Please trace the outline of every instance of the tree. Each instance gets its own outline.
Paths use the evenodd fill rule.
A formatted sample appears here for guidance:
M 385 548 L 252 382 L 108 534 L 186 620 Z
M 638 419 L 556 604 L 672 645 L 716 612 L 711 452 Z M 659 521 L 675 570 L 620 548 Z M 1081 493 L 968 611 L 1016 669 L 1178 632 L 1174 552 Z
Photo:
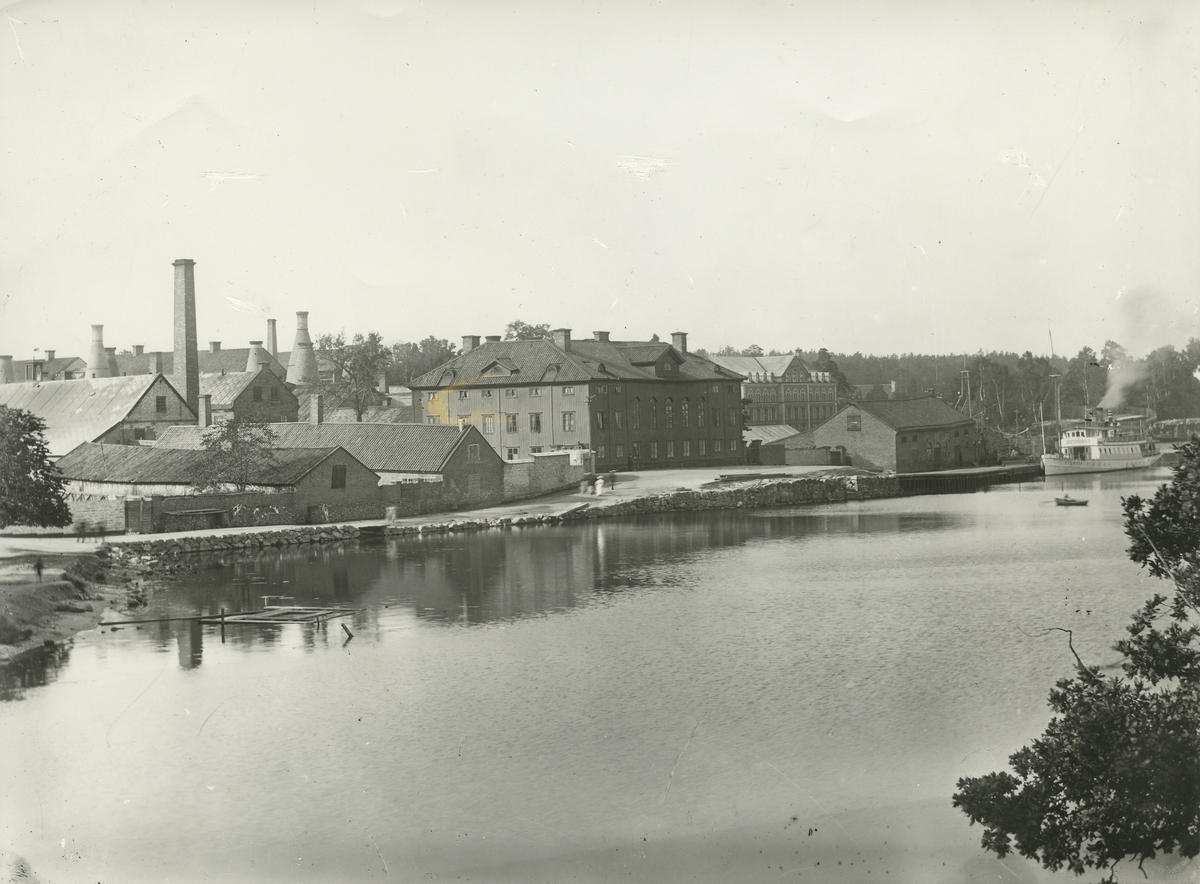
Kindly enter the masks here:
M 274 448 L 278 438 L 266 423 L 235 419 L 214 425 L 202 436 L 203 448 L 207 455 L 195 481 L 196 486 L 211 489 L 223 489 L 230 485 L 242 492 L 250 485 L 261 484 L 270 478 L 275 463 Z
M 44 437 L 46 425 L 40 417 L 26 410 L 0 406 L 0 528 L 15 524 L 32 526 L 61 527 L 70 524 L 72 517 L 65 499 L 65 481 L 52 464 Z
M 550 328 L 549 324 L 530 325 L 520 320 L 515 320 L 507 325 L 504 339 L 510 341 L 514 340 L 521 341 L 549 339 L 550 334 Z
M 382 336 L 376 332 L 354 334 L 353 340 L 346 341 L 343 331 L 336 335 L 324 334 L 319 337 L 316 352 L 319 359 L 326 360 L 335 366 L 335 380 L 326 386 L 340 403 L 349 403 L 354 410 L 357 420 L 361 422 L 366 409 L 379 401 L 377 385 L 381 376 L 385 376 L 392 359 L 392 351 L 383 344 Z
M 757 357 L 765 355 L 762 347 L 756 344 L 752 344 L 741 351 L 741 355 L 753 357 Z
M 1186 859 L 1200 855 L 1200 579 L 1200 439 L 1185 444 L 1171 484 L 1162 486 L 1149 502 L 1135 495 L 1123 500 L 1130 558 L 1174 584 L 1173 597 L 1156 594 L 1131 618 L 1127 637 L 1113 646 L 1123 659 L 1121 675 L 1107 675 L 1083 662 L 1067 639 L 1076 661 L 1076 676 L 1060 680 L 1050 694 L 1050 705 L 1056 714 L 1041 737 L 1009 758 L 1013 771 L 960 779 L 952 802 L 985 829 L 981 845 L 1003 858 L 1013 849 L 1055 871 L 1065 866 L 1080 875 L 1090 868 L 1110 871 L 1105 880 L 1114 882 L 1116 864 L 1126 860 L 1139 866 L 1160 853 L 1177 853 Z
M 391 366 L 388 372 L 389 380 L 408 386 L 417 378 L 453 359 L 456 354 L 456 347 L 447 340 L 430 336 L 418 343 L 401 342 L 392 345 Z

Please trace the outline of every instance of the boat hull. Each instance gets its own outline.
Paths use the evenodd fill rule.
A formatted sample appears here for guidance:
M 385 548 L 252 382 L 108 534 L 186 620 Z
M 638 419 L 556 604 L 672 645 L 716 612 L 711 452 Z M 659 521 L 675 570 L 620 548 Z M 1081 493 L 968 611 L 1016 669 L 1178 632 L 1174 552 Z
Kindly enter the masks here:
M 1043 455 L 1042 462 L 1046 476 L 1067 475 L 1130 470 L 1146 468 L 1156 465 L 1162 455 L 1157 453 L 1151 455 L 1132 457 L 1117 457 L 1109 459 L 1091 460 L 1076 460 L 1061 458 L 1055 455 Z

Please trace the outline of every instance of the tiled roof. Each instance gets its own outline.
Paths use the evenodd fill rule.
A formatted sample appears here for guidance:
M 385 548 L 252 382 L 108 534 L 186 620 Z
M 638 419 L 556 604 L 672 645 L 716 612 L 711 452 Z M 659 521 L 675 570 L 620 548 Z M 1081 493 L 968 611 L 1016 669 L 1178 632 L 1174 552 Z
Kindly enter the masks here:
M 569 351 L 564 351 L 548 340 L 486 342 L 411 382 L 411 388 L 436 388 L 446 386 L 486 386 L 535 385 L 541 383 L 577 383 L 612 380 L 663 380 L 655 374 L 653 363 L 668 352 L 679 367 L 678 379 L 705 380 L 715 378 L 741 379 L 739 374 L 722 369 L 706 358 L 693 353 L 681 353 L 667 343 L 578 340 L 571 342 Z M 502 365 L 507 371 L 488 374 L 489 366 Z M 452 372 L 453 380 L 444 383 L 443 376 Z
M 203 465 L 207 452 L 195 449 L 174 449 L 148 446 L 84 443 L 59 460 L 56 465 L 65 478 L 83 481 L 135 484 L 190 485 Z M 337 446 L 311 449 L 275 450 L 273 463 L 259 474 L 250 478 L 254 485 L 293 485 L 336 450 Z
M 304 448 L 340 446 L 374 472 L 439 472 L 464 435 L 458 428 L 439 424 L 339 423 L 298 423 L 275 423 L 268 425 L 277 436 L 276 448 Z M 197 427 L 171 427 L 162 433 L 157 443 L 158 447 L 199 449 L 204 429 Z M 466 430 L 478 443 L 487 444 L 476 428 Z
M 93 441 L 120 423 L 138 403 L 156 380 L 155 374 L 130 377 L 52 381 L 0 385 L 0 405 L 24 409 L 36 414 L 47 423 L 46 440 L 52 457 L 64 455 L 83 442 Z
M 48 380 L 52 380 L 57 375 L 66 371 L 82 371 L 86 369 L 86 361 L 79 357 L 57 357 L 52 360 L 29 360 L 13 361 L 14 378 L 19 382 L 26 378 L 26 366 L 35 362 L 43 362 L 43 377 Z
M 199 395 L 211 395 L 211 407 L 216 408 L 230 408 L 238 397 L 250 384 L 258 373 L 242 371 L 224 374 L 201 374 L 199 382 Z
M 861 409 L 896 430 L 925 427 L 940 427 L 973 422 L 970 418 L 935 397 L 922 397 L 913 399 L 873 400 L 860 400 L 854 404 Z
M 242 373 L 246 371 L 250 348 L 240 348 L 222 349 L 214 353 L 210 350 L 202 349 L 198 351 L 199 370 L 201 374 Z M 116 356 L 119 368 L 126 375 L 137 375 L 153 373 L 155 366 L 155 357 L 153 353 L 143 353 L 142 355 L 120 354 Z M 163 356 L 163 372 L 169 376 L 173 373 L 174 351 L 164 351 Z M 268 367 L 281 378 L 286 375 L 286 362 L 282 365 L 267 354 Z
M 760 425 L 748 427 L 743 431 L 743 438 L 748 442 L 757 440 L 765 444 L 777 442 L 795 435 L 800 435 L 800 431 L 788 425 Z

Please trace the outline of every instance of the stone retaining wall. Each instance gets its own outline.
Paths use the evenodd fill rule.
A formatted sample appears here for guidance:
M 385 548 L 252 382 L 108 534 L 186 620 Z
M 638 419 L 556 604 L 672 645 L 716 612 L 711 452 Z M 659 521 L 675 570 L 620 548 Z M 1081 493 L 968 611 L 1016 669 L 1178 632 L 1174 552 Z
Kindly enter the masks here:
M 526 525 L 554 524 L 664 512 L 727 509 L 780 507 L 896 497 L 903 495 L 896 477 L 858 476 L 761 480 L 728 488 L 715 487 L 692 491 L 684 490 L 607 504 L 587 502 L 561 513 L 486 519 L 457 519 L 432 523 L 385 526 L 384 531 L 389 537 L 508 528 Z M 306 525 L 250 532 L 181 537 L 177 535 L 141 540 L 119 540 L 113 545 L 131 554 L 158 556 L 175 556 L 189 553 L 247 549 L 350 540 L 360 536 L 359 527 L 347 525 L 310 526 Z

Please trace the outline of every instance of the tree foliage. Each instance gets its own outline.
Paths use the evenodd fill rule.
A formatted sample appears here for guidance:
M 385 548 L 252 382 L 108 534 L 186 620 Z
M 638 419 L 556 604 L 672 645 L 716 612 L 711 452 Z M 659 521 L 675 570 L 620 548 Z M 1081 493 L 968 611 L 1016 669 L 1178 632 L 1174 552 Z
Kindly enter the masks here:
M 551 330 L 549 324 L 542 324 L 532 325 L 519 320 L 514 320 L 506 326 L 504 340 L 509 341 L 524 341 L 549 339 Z
M 447 340 L 430 336 L 419 342 L 402 342 L 392 345 L 391 366 L 388 372 L 388 380 L 408 386 L 415 379 L 453 359 L 456 354 L 456 346 Z
M 231 486 L 242 492 L 249 486 L 262 483 L 269 478 L 275 464 L 274 449 L 278 437 L 266 423 L 235 419 L 214 425 L 205 432 L 202 438 L 203 448 L 207 455 L 195 481 L 198 487 L 221 490 Z
M 1125 637 L 1114 646 L 1122 658 L 1121 674 L 1107 675 L 1076 657 L 1076 675 L 1059 680 L 1048 701 L 1055 715 L 1042 736 L 1009 758 L 1013 770 L 960 779 L 953 803 L 984 828 L 982 845 L 1002 858 L 1013 850 L 1054 870 L 1065 867 L 1080 875 L 1088 869 L 1110 870 L 1106 880 L 1115 880 L 1115 866 L 1123 860 L 1140 865 L 1162 853 L 1191 858 L 1200 854 L 1200 480 L 1200 440 L 1185 445 L 1172 482 L 1160 488 L 1150 501 L 1133 496 L 1123 500 L 1130 558 L 1174 584 L 1171 597 L 1155 594 L 1132 618 Z
M 46 426 L 41 418 L 26 410 L 0 406 L 0 528 L 15 524 L 32 526 L 61 527 L 71 523 L 71 514 L 65 499 L 65 481 L 52 464 L 44 437 Z
M 316 350 L 318 358 L 325 360 L 335 366 L 335 379 L 330 383 L 322 384 L 338 403 L 347 403 L 354 409 L 357 420 L 361 422 L 366 409 L 380 401 L 378 386 L 380 378 L 385 377 L 393 357 L 393 351 L 384 344 L 380 333 L 356 334 L 348 342 L 343 331 L 335 335 L 325 334 L 319 337 Z

